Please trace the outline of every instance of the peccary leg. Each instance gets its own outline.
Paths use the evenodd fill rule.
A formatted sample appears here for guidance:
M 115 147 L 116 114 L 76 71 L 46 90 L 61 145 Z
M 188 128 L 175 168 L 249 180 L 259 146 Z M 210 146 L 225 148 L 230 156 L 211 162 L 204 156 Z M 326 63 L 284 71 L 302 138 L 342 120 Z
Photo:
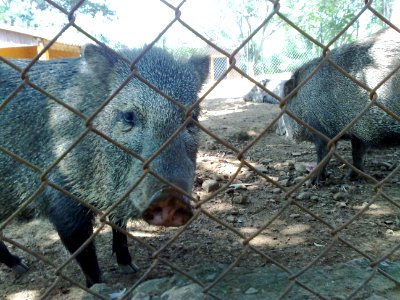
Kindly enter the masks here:
M 318 138 L 316 138 L 314 142 L 317 154 L 317 164 L 319 164 L 325 157 L 328 153 L 327 143 L 324 141 Z M 326 169 L 327 162 L 322 168 L 316 175 L 312 182 L 314 183 L 312 184 L 318 185 L 322 182 L 326 180 L 327 176 Z
M 364 156 L 366 152 L 366 148 L 365 144 L 359 139 L 357 138 L 353 138 L 351 139 L 352 151 L 353 165 L 357 168 L 362 171 L 364 170 Z M 355 180 L 359 179 L 359 174 L 353 170 L 351 170 L 348 176 L 350 180 Z
M 0 263 L 3 263 L 14 270 L 18 275 L 25 273 L 29 268 L 20 258 L 16 256 L 11 254 L 4 243 L 0 241 Z
M 128 249 L 127 240 L 127 236 L 123 233 L 117 230 L 113 229 L 112 231 L 113 235 L 113 242 L 112 247 L 113 251 L 116 255 L 117 262 L 119 266 L 121 272 L 125 274 L 130 274 L 135 272 L 139 269 L 132 261 L 132 259 Z M 126 226 L 119 226 L 123 229 L 126 229 Z
M 65 198 L 63 199 L 51 204 L 51 208 L 48 213 L 50 219 L 54 225 L 63 243 L 72 255 L 93 233 L 93 213 L 87 208 L 80 205 L 75 202 Z M 94 242 L 92 241 L 87 245 L 85 249 L 76 256 L 76 259 L 82 270 L 86 278 L 86 285 L 89 287 L 96 283 L 101 283 L 101 274 L 97 258 Z

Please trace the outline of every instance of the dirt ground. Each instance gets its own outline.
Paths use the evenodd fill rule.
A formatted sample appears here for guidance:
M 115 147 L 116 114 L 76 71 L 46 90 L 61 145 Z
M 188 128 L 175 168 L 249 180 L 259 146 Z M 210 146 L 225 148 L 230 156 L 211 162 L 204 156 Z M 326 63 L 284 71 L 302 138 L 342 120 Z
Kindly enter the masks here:
M 363 253 L 375 261 L 400 244 L 400 209 L 389 202 L 387 197 L 399 205 L 400 175 L 395 173 L 383 187 L 384 196 L 380 195 L 368 210 L 339 232 L 340 240 L 333 239 L 331 232 L 333 227 L 339 227 L 356 215 L 375 196 L 374 185 L 367 182 L 350 182 L 343 177 L 349 169 L 334 158 L 329 165 L 330 177 L 324 186 L 318 188 L 305 184 L 295 191 L 294 196 L 299 204 L 314 214 L 310 215 L 295 205 L 287 205 L 285 192 L 256 173 L 244 167 L 226 190 L 222 191 L 201 207 L 214 217 L 202 214 L 171 244 L 161 252 L 161 257 L 180 269 L 188 271 L 198 265 L 231 264 L 243 253 L 242 236 L 248 237 L 264 226 L 269 225 L 249 243 L 260 253 L 250 250 L 237 261 L 239 266 L 251 268 L 271 263 L 261 252 L 287 268 L 304 267 L 311 262 L 335 240 L 333 247 L 315 263 L 332 266 L 359 257 Z M 194 193 L 204 200 L 210 195 L 202 185 L 209 179 L 218 182 L 220 187 L 227 184 L 239 166 L 236 149 L 240 151 L 245 148 L 268 126 L 278 113 L 278 107 L 270 104 L 245 103 L 241 98 L 235 98 L 234 85 L 227 88 L 224 93 L 215 90 L 204 102 L 201 122 L 206 128 L 229 144 L 229 148 L 203 133 L 201 139 L 197 175 Z M 263 174 L 274 180 L 288 190 L 307 173 L 315 158 L 313 145 L 307 143 L 296 144 L 270 131 L 243 155 L 246 161 L 254 165 Z M 55 282 L 54 268 L 21 250 L 10 247 L 13 252 L 23 257 L 30 266 L 30 271 L 17 279 L 5 266 L 0 266 L 0 299 L 37 299 Z M 63 264 L 68 256 L 51 225 L 45 220 L 34 220 L 27 223 L 13 222 L 4 233 L 30 249 L 44 256 L 56 265 Z M 129 245 L 136 264 L 140 267 L 140 271 L 132 275 L 119 274 L 111 247 L 111 229 L 105 226 L 96 239 L 99 260 L 106 282 L 110 284 L 118 282 L 129 288 L 146 272 L 152 263 L 152 251 L 134 239 L 129 239 Z M 379 180 L 389 174 L 399 162 L 400 153 L 397 149 L 371 150 L 366 161 L 366 171 Z M 138 221 L 131 221 L 128 229 L 137 238 L 157 250 L 181 229 L 177 228 L 157 228 Z M 50 299 L 72 299 L 72 284 L 61 279 L 50 294 Z M 147 278 L 171 276 L 175 271 L 160 261 Z M 62 272 L 84 285 L 83 275 L 73 260 Z M 349 161 L 351 150 L 348 143 L 340 143 L 337 152 Z M 399 260 L 400 252 L 396 250 L 388 259 Z M 221 220 L 222 224 L 213 219 Z

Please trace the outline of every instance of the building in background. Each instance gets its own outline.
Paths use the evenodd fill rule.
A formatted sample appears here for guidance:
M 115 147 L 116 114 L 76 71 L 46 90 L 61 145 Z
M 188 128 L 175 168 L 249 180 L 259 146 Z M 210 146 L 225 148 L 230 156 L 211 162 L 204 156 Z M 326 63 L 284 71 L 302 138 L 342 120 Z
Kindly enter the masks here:
M 25 58 L 29 59 L 33 58 L 44 49 L 44 48 L 54 36 L 38 32 L 33 30 L 15 27 L 3 24 L 0 24 L 0 56 L 7 58 Z M 77 44 L 71 43 L 62 38 L 62 36 L 39 58 L 42 60 L 47 60 L 60 58 L 79 57 L 81 52 L 82 44 Z

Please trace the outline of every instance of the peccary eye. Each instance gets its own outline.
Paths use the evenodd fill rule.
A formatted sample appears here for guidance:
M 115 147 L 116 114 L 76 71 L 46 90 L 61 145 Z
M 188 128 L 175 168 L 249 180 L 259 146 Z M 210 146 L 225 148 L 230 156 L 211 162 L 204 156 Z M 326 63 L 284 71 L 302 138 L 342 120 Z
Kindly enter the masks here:
M 135 116 L 134 112 L 128 111 L 124 112 L 122 112 L 121 115 L 122 119 L 124 123 L 131 126 L 135 125 L 136 120 L 136 116 Z
M 189 128 L 193 128 L 195 126 L 193 122 L 189 122 L 187 126 Z M 192 117 L 193 120 L 198 121 L 198 117 L 197 116 L 193 114 Z

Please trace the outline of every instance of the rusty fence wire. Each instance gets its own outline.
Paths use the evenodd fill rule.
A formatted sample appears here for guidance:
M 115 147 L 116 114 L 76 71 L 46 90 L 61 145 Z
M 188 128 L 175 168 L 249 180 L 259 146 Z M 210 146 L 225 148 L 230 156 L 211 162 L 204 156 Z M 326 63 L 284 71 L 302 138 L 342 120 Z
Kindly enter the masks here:
M 330 59 L 330 46 L 368 10 L 400 34 L 400 29 L 393 24 L 374 9 L 373 1 L 365 1 L 363 9 L 326 45 L 319 42 L 281 13 L 279 1 L 270 1 L 273 5 L 273 9 L 268 17 L 232 52 L 227 52 L 216 43 L 211 41 L 189 24 L 181 19 L 181 8 L 187 3 L 183 0 L 179 5 L 175 6 L 164 0 L 160 1 L 174 12 L 175 16 L 165 28 L 149 43 L 135 60 L 130 61 L 114 51 L 119 56 L 131 66 L 132 74 L 90 115 L 86 115 L 29 80 L 30 70 L 63 33 L 73 27 L 93 42 L 113 52 L 113 50 L 75 23 L 75 14 L 84 4 L 86 0 L 81 0 L 69 11 L 59 5 L 55 1 L 45 0 L 51 5 L 65 15 L 67 22 L 60 32 L 23 68 L 9 59 L 0 57 L 1 63 L 6 64 L 19 73 L 20 79 L 18 87 L 5 99 L 1 99 L 0 112 L 7 107 L 24 87 L 31 87 L 74 114 L 84 122 L 86 127 L 79 137 L 46 169 L 36 166 L 0 144 L 0 151 L 36 173 L 41 184 L 8 219 L 0 223 L 0 239 L 33 256 L 53 269 L 56 278 L 40 297 L 51 298 L 61 280 L 65 280 L 100 299 L 108 299 L 104 295 L 89 289 L 79 280 L 66 274 L 65 268 L 100 232 L 107 225 L 120 231 L 152 253 L 152 263 L 131 286 L 126 292 L 125 299 L 129 299 L 129 295 L 136 287 L 147 279 L 150 273 L 160 265 L 164 265 L 202 287 L 204 295 L 213 299 L 224 299 L 213 290 L 239 263 L 241 259 L 251 253 L 256 254 L 285 273 L 290 282 L 278 298 L 283 299 L 296 287 L 307 291 L 314 296 L 321 299 L 328 299 L 315 286 L 305 283 L 300 276 L 314 266 L 338 244 L 343 244 L 368 260 L 372 271 L 362 284 L 356 289 L 349 292 L 347 299 L 355 297 L 378 273 L 399 286 L 400 278 L 396 278 L 381 269 L 381 263 L 395 253 L 400 247 L 399 242 L 379 256 L 372 256 L 360 248 L 358 244 L 346 238 L 342 233 L 349 227 L 380 199 L 400 209 L 399 200 L 384 192 L 384 185 L 399 173 L 400 166 L 395 167 L 385 178 L 379 180 L 356 168 L 336 150 L 336 143 L 345 132 L 373 106 L 379 107 L 400 123 L 400 116 L 376 101 L 376 90 L 400 69 L 400 65 L 394 66 L 378 86 L 370 87 L 356 79 Z M 202 198 L 187 195 L 191 200 L 195 208 L 195 215 L 160 247 L 156 248 L 140 238 L 112 223 L 107 218 L 119 204 L 123 202 L 128 194 L 137 187 L 144 178 L 151 175 L 181 191 L 178 187 L 167 181 L 151 169 L 151 164 L 185 127 L 191 121 L 206 135 L 235 154 L 239 166 L 232 176 L 217 190 Z M 310 80 L 326 62 L 367 92 L 371 101 L 345 129 L 331 140 L 320 132 L 316 133 L 328 142 L 329 154 L 308 175 L 294 185 L 286 186 L 273 177 L 258 169 L 248 158 L 248 152 L 258 144 L 261 139 L 267 138 L 268 133 L 277 125 L 279 119 L 286 113 L 310 131 L 315 132 L 306 122 L 297 116 L 286 110 L 286 104 L 293 94 Z M 217 53 L 229 59 L 227 65 L 191 107 L 185 107 L 172 97 L 168 96 L 140 75 L 135 66 L 141 59 L 163 36 L 177 22 L 203 41 Z M 187 119 L 171 137 L 147 160 L 127 147 L 113 140 L 93 125 L 94 119 L 133 78 L 139 80 L 186 112 Z M 66 259 L 62 265 L 58 265 L 44 255 L 36 252 L 6 234 L 7 226 L 47 188 L 55 189 L 95 212 L 99 217 L 99 225 L 91 237 L 74 253 Z M 141 176 L 113 205 L 105 210 L 101 210 L 89 204 L 78 195 L 72 194 L 49 179 L 49 174 L 91 132 L 142 162 L 143 172 Z M 274 94 L 238 66 L 236 56 L 245 46 L 273 18 L 279 18 L 321 49 L 323 59 L 315 71 L 290 94 L 283 98 Z M 196 107 L 201 106 L 205 99 L 233 71 L 237 73 L 280 101 L 281 112 L 250 142 L 239 148 L 216 134 L 201 123 L 191 118 L 191 113 Z M 295 196 L 302 188 L 324 165 L 332 157 L 357 172 L 368 181 L 373 183 L 370 196 L 365 206 L 339 227 L 333 225 L 301 202 Z M 162 255 L 164 250 L 172 245 L 200 218 L 206 218 L 232 233 L 241 243 L 241 250 L 229 266 L 210 283 L 206 283 L 189 273 L 189 265 L 184 268 L 171 259 L 167 259 Z M 235 181 L 239 173 L 245 169 L 251 171 L 273 187 L 282 190 L 284 204 L 278 212 L 273 214 L 250 234 L 244 234 L 225 220 L 218 217 L 212 209 L 206 208 L 206 204 L 228 190 Z M 318 255 L 312 258 L 298 271 L 294 271 L 288 266 L 277 259 L 268 251 L 253 245 L 252 241 L 267 229 L 289 209 L 294 206 L 317 221 L 320 226 L 328 229 L 331 235 L 329 243 L 323 247 Z

